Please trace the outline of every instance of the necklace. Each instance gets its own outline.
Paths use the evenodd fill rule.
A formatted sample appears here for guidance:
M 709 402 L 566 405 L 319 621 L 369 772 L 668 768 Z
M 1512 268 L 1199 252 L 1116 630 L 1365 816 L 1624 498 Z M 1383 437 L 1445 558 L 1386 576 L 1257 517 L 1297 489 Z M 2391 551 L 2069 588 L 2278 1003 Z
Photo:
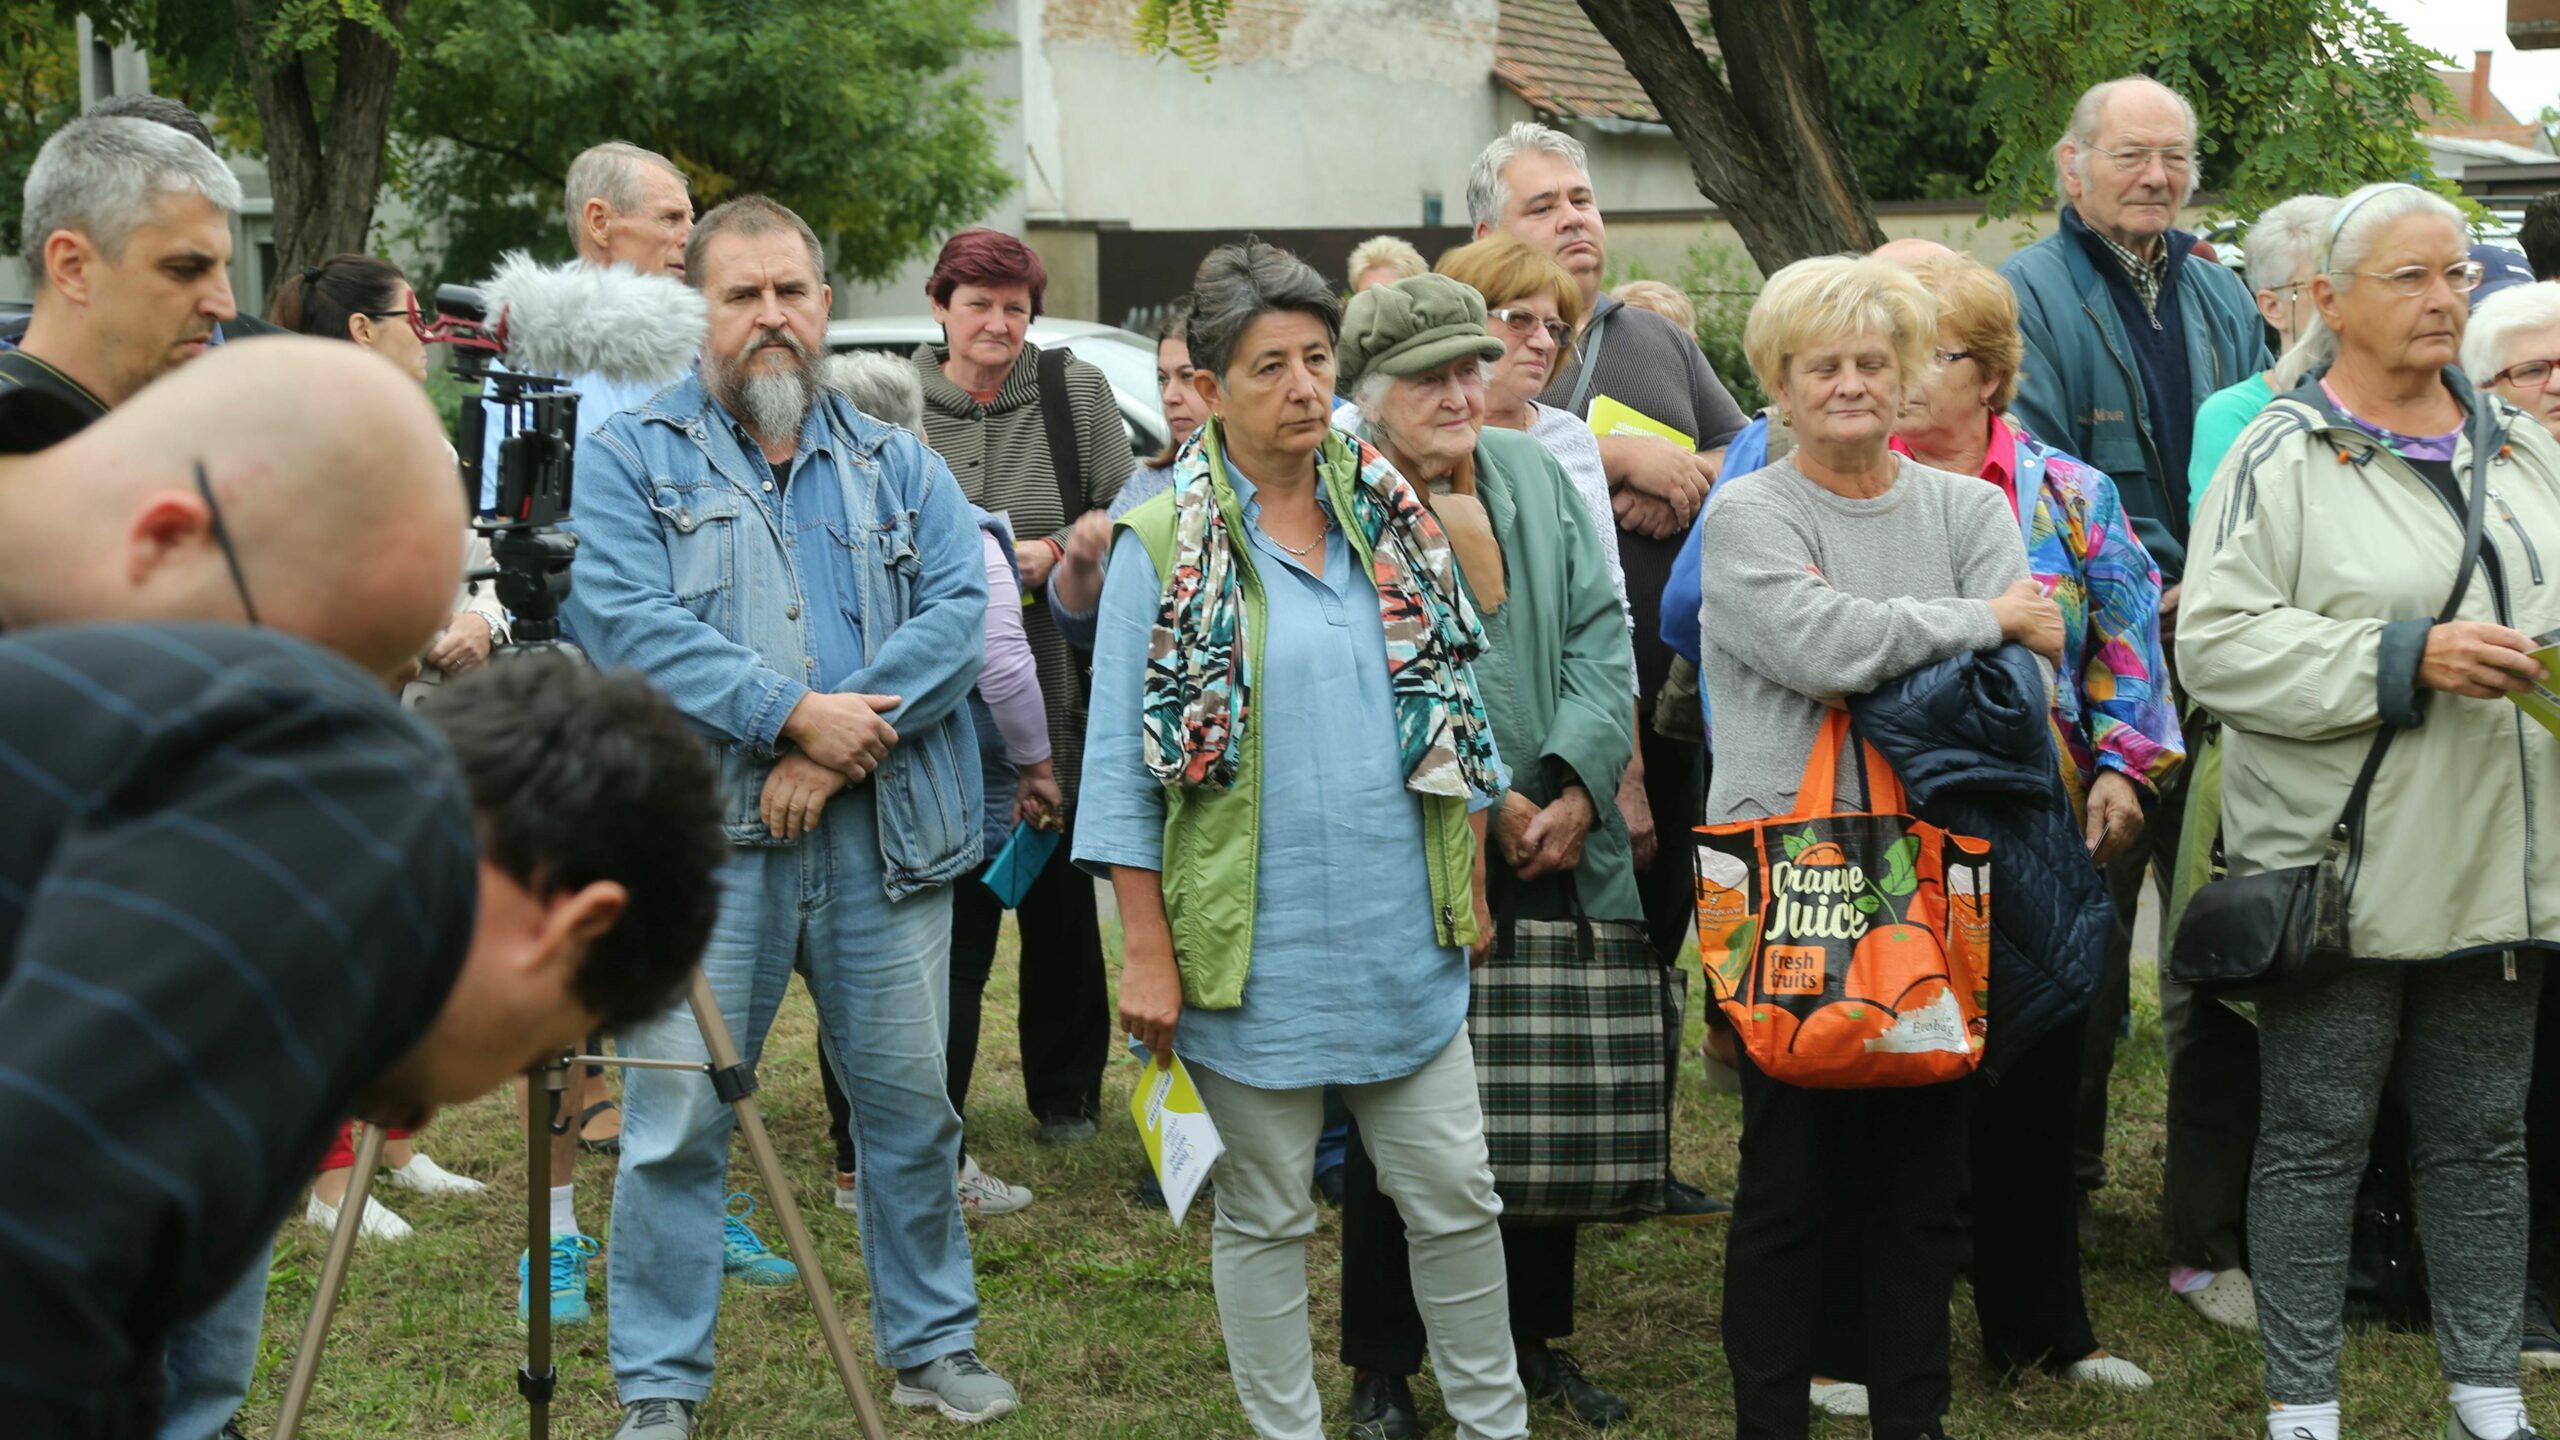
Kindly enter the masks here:
M 1330 515 L 1320 512 L 1320 527 L 1318 535 L 1304 546 L 1291 546 L 1266 529 L 1265 534 L 1291 556 L 1303 559 L 1324 540 L 1330 529 Z

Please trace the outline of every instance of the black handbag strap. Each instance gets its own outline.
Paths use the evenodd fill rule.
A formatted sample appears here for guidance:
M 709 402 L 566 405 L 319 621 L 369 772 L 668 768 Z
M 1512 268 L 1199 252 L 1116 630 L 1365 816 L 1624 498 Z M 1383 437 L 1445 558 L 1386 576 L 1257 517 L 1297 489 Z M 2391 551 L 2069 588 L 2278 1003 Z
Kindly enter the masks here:
M 1060 494 L 1065 524 L 1073 524 L 1088 508 L 1071 398 L 1067 386 L 1067 367 L 1073 353 L 1061 347 L 1040 350 L 1037 363 L 1037 385 L 1050 461 Z
M 2490 436 L 2479 436 L 2474 441 L 2471 484 L 2464 515 L 2464 539 L 2462 555 L 2452 588 L 2434 623 L 2440 625 L 2450 622 L 2459 610 L 2478 565 L 2483 544 L 2490 466 L 2502 447 L 2486 443 Z M 2361 863 L 2364 814 L 2372 787 L 2398 729 L 2387 723 L 2383 723 L 2363 764 L 2332 836 L 2348 846 L 2348 861 L 2344 879 L 2351 890 Z
M 1596 364 L 1614 305 L 1594 316 L 1586 326 L 1579 341 L 1581 368 L 1565 408 L 1577 418 L 1585 418 L 1585 404 L 1593 387 L 1596 375 Z
M 1518 894 L 1524 887 L 1496 848 L 1488 825 L 1485 854 L 1487 901 L 1495 929 L 1495 956 L 1506 959 L 1515 952 Z M 1570 917 L 1577 929 L 1577 946 L 1586 960 L 1596 955 L 1596 934 L 1579 898 L 1576 874 L 1568 870 L 1556 876 L 1562 883 Z

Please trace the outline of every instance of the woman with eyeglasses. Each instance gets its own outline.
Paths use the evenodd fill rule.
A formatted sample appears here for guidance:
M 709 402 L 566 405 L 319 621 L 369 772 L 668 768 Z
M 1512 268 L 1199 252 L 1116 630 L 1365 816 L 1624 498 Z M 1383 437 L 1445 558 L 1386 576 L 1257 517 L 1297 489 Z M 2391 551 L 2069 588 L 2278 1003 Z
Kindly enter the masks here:
M 2245 234 L 2246 276 L 2261 317 L 2275 336 L 2279 356 L 2299 341 L 2311 311 L 2309 288 L 2318 265 L 2326 224 L 2339 202 L 2336 197 L 2314 194 L 2294 197 L 2267 208 Z M 2188 472 L 2190 519 L 2201 511 L 2214 474 L 2244 427 L 2275 398 L 2272 367 L 2211 395 L 2197 411 Z
M 2407 1098 L 2417 1218 L 2428 1261 L 2434 1330 L 2450 1394 L 2445 1440 L 2512 1440 L 2533 1435 L 2517 1383 L 2528 1242 L 2524 1114 L 2543 954 L 2560 945 L 2560 844 L 2538 832 L 2560 809 L 2560 742 L 2506 699 L 2546 678 L 2530 638 L 2560 627 L 2560 441 L 2474 386 L 2455 362 L 2480 266 L 2468 257 L 2462 214 L 2433 192 L 2394 183 L 2350 194 L 2328 222 L 2307 331 L 2278 366 L 2279 398 L 2242 433 L 2195 528 L 2177 656 L 2188 693 L 2224 723 L 2222 843 L 2234 876 L 2319 864 L 2369 757 L 2377 757 L 2346 905 L 2352 964 L 2336 976 L 2254 990 L 2262 1066 L 2261 1113 L 2247 1220 L 2274 1440 L 2332 1440 L 2341 1433 L 2338 1365 L 2352 1213 L 2384 1084 L 2395 1074 Z M 2477 477 L 2488 486 L 2479 560 L 2451 621 L 2435 623 L 2460 571 L 2467 503 Z
M 382 355 L 423 385 L 427 376 L 426 344 L 414 290 L 400 270 L 389 262 L 361 254 L 340 254 L 286 278 L 270 304 L 268 319 L 284 331 L 350 341 Z M 484 664 L 494 644 L 505 635 L 506 616 L 491 586 L 465 580 L 453 618 L 422 655 L 420 680 Z M 383 1151 L 390 1185 L 428 1196 L 480 1193 L 482 1182 L 448 1172 L 415 1146 L 407 1131 L 392 1130 Z M 354 1161 L 352 1124 L 341 1129 L 316 1178 L 304 1219 L 326 1230 L 335 1227 Z M 359 1233 L 368 1239 L 397 1240 L 412 1233 L 407 1221 L 368 1195 Z M 469 570 L 485 569 L 491 562 L 486 540 L 466 531 Z
M 2518 287 L 2472 320 L 2465 332 L 2461 351 L 2463 368 L 2474 384 L 2494 393 L 2560 436 L 2560 282 L 2543 282 Z

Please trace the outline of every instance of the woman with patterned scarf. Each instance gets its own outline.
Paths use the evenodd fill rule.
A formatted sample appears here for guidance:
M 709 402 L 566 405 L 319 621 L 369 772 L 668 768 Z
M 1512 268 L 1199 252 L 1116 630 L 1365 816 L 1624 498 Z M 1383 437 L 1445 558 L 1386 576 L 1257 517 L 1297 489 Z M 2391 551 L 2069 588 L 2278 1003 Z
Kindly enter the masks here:
M 1217 1174 L 1212 1270 L 1233 1377 L 1248 1421 L 1266 1440 L 1316 1440 L 1323 1434 L 1306 1313 L 1305 1246 L 1318 1214 L 1307 1184 L 1325 1086 L 1338 1084 L 1409 1227 L 1415 1284 L 1448 1410 L 1465 1440 L 1505 1440 L 1527 1434 L 1526 1402 L 1509 1340 L 1503 1251 L 1467 1032 L 1469 965 L 1489 944 L 1479 854 L 1486 808 L 1509 787 L 1470 664 L 1484 644 L 1447 538 L 1411 486 L 1372 447 L 1329 426 L 1341 308 L 1322 277 L 1285 252 L 1254 241 L 1220 248 L 1201 265 L 1191 297 L 1190 349 L 1211 418 L 1177 462 L 1172 488 L 1122 520 L 1101 601 L 1076 862 L 1113 883 L 1124 927 L 1122 1022 L 1159 1057 L 1182 1057 L 1226 1146 Z

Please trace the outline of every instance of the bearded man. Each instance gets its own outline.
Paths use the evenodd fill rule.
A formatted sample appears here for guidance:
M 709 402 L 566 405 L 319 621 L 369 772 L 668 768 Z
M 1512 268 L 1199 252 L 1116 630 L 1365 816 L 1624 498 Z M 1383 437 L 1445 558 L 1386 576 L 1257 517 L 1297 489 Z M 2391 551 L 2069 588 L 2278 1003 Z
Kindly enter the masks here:
M 743 1056 L 754 1062 L 795 968 L 805 977 L 854 1106 L 861 1233 L 878 1358 L 897 1370 L 896 1402 L 972 1422 L 1012 1412 L 1015 1390 L 976 1358 L 973 1264 L 954 1186 L 962 1133 L 943 1080 L 951 882 L 978 865 L 979 777 L 965 700 L 981 668 L 987 592 L 975 522 L 947 466 L 910 433 L 865 417 L 816 381 L 830 299 L 819 241 L 798 215 L 753 195 L 715 207 L 692 230 L 684 270 L 709 303 L 709 332 L 697 371 L 582 437 L 577 446 L 579 560 L 567 616 L 598 664 L 640 669 L 702 732 L 722 768 L 730 855 L 721 873 L 721 913 L 702 965 Z M 608 1270 L 611 1355 L 625 1412 L 617 1440 L 687 1440 L 709 1389 L 724 1256 L 717 1242 L 733 1115 L 701 1073 L 630 1071 Z M 624 1055 L 701 1061 L 706 1050 L 681 1005 L 619 1035 Z

